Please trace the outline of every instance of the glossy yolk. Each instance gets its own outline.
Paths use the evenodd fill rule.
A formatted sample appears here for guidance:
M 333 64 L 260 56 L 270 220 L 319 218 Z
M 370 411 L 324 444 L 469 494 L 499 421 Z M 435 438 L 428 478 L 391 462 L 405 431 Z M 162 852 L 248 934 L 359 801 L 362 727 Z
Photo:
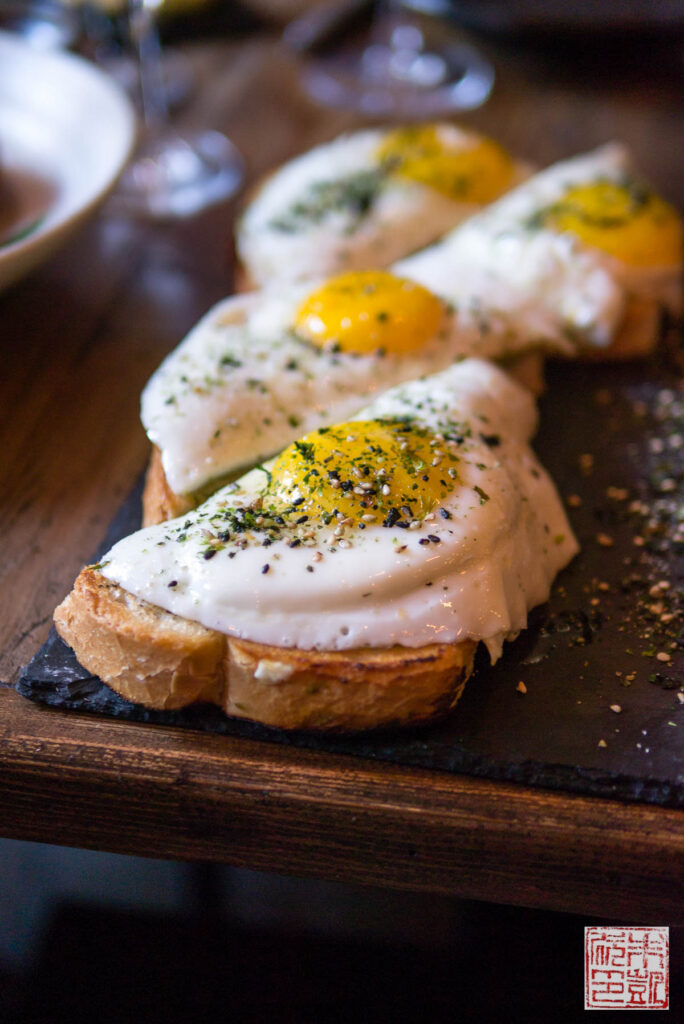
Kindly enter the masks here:
M 511 156 L 494 141 L 486 138 L 470 141 L 450 140 L 449 135 L 434 125 L 399 128 L 389 133 L 379 148 L 377 157 L 396 176 L 426 185 L 456 200 L 478 204 L 490 202 L 497 198 L 512 185 L 514 166 Z
M 546 223 L 558 229 L 571 232 L 587 243 L 632 266 L 651 267 L 676 265 L 681 262 L 683 241 L 682 222 L 675 209 L 660 198 L 639 185 L 601 181 L 572 188 L 547 212 Z
M 421 519 L 454 489 L 458 458 L 441 439 L 425 429 L 402 421 L 371 420 L 350 422 L 314 431 L 286 449 L 276 460 L 272 468 L 267 499 L 278 509 L 327 521 L 336 516 L 338 520 L 351 517 L 355 525 L 387 521 L 387 525 Z
M 332 278 L 307 298 L 298 311 L 294 326 L 299 336 L 321 347 L 335 343 L 341 351 L 360 354 L 370 354 L 379 350 L 395 355 L 403 355 L 421 349 L 438 331 L 444 315 L 444 307 L 441 301 L 421 285 L 383 271 L 359 271 L 346 273 Z

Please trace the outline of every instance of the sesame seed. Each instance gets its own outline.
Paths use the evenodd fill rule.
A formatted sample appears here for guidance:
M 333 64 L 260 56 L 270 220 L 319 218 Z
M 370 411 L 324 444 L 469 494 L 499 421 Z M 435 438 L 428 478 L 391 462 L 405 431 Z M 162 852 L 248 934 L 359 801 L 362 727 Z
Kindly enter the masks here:
M 267 562 L 262 566 L 261 571 L 262 574 L 266 574 L 269 572 L 270 566 Z

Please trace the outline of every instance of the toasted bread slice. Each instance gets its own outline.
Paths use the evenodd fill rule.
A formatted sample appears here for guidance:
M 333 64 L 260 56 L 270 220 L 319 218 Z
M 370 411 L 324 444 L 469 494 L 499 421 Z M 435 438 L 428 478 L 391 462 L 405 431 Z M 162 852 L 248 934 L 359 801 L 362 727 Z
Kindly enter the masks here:
M 142 498 L 142 526 L 154 525 L 181 516 L 201 504 L 220 488 L 234 480 L 239 472 L 226 474 L 210 481 L 203 487 L 191 494 L 176 494 L 170 487 L 162 465 L 161 453 L 157 447 L 153 445 L 148 464 Z
M 362 648 L 337 652 L 282 648 L 227 636 L 161 609 L 128 593 L 93 567 L 86 567 L 78 576 L 72 591 L 54 612 L 57 631 L 73 649 L 81 664 L 125 698 L 153 709 L 176 709 L 202 701 L 218 705 L 226 714 L 285 729 L 351 731 L 423 723 L 443 716 L 455 706 L 471 673 L 477 642 L 468 640 L 455 644 L 432 644 L 421 647 Z
M 654 351 L 661 336 L 661 323 L 663 311 L 659 303 L 652 299 L 634 296 L 630 296 L 627 301 L 620 328 L 610 345 L 604 348 L 590 348 L 581 352 L 580 358 L 594 362 L 624 361 L 631 359 L 643 359 Z
M 170 487 L 163 468 L 160 449 L 153 445 L 147 468 L 142 498 L 142 526 L 154 525 L 180 516 L 194 508 L 198 502 L 192 495 L 184 495 L 176 494 Z

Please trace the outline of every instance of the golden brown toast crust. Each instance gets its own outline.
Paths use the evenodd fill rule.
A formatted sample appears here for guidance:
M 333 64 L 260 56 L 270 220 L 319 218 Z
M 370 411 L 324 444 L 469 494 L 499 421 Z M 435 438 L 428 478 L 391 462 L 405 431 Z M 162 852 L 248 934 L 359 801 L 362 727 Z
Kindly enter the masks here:
M 477 642 L 468 640 L 455 644 L 432 644 L 417 648 L 360 648 L 344 651 L 313 651 L 278 647 L 230 637 L 203 627 L 134 597 L 92 567 L 86 567 L 54 615 L 57 631 L 74 650 L 81 664 L 126 699 L 157 709 L 177 709 L 201 700 L 217 704 L 226 714 L 285 729 L 353 731 L 421 723 L 441 717 L 455 706 L 471 673 Z
M 142 526 L 154 525 L 180 516 L 194 508 L 196 504 L 192 496 L 179 495 L 172 491 L 169 485 L 162 465 L 161 454 L 157 447 L 153 445 L 146 473 L 142 499 Z
M 654 350 L 661 335 L 661 309 L 655 301 L 631 296 L 628 300 L 619 331 L 610 345 L 602 349 L 589 349 L 582 352 L 580 358 L 596 362 L 603 361 L 621 361 L 645 358 Z

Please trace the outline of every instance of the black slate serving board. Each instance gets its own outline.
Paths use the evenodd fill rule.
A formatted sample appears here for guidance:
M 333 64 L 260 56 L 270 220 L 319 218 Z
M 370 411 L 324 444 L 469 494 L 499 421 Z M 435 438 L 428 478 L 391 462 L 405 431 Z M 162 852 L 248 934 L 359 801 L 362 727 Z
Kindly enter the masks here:
M 218 709 L 199 706 L 179 712 L 151 712 L 126 702 L 84 670 L 54 631 L 22 674 L 16 689 L 27 698 L 54 707 L 256 739 L 592 795 L 684 807 L 684 702 L 684 625 L 681 590 L 684 573 L 684 384 L 673 365 L 671 352 L 656 361 L 622 366 L 559 364 L 550 366 L 535 447 L 569 505 L 569 515 L 583 550 L 558 581 L 548 605 L 533 612 L 529 628 L 493 668 L 483 655 L 456 711 L 441 723 L 408 731 L 339 736 L 286 733 L 225 717 Z M 131 494 L 115 518 L 102 550 L 139 525 L 140 488 Z

